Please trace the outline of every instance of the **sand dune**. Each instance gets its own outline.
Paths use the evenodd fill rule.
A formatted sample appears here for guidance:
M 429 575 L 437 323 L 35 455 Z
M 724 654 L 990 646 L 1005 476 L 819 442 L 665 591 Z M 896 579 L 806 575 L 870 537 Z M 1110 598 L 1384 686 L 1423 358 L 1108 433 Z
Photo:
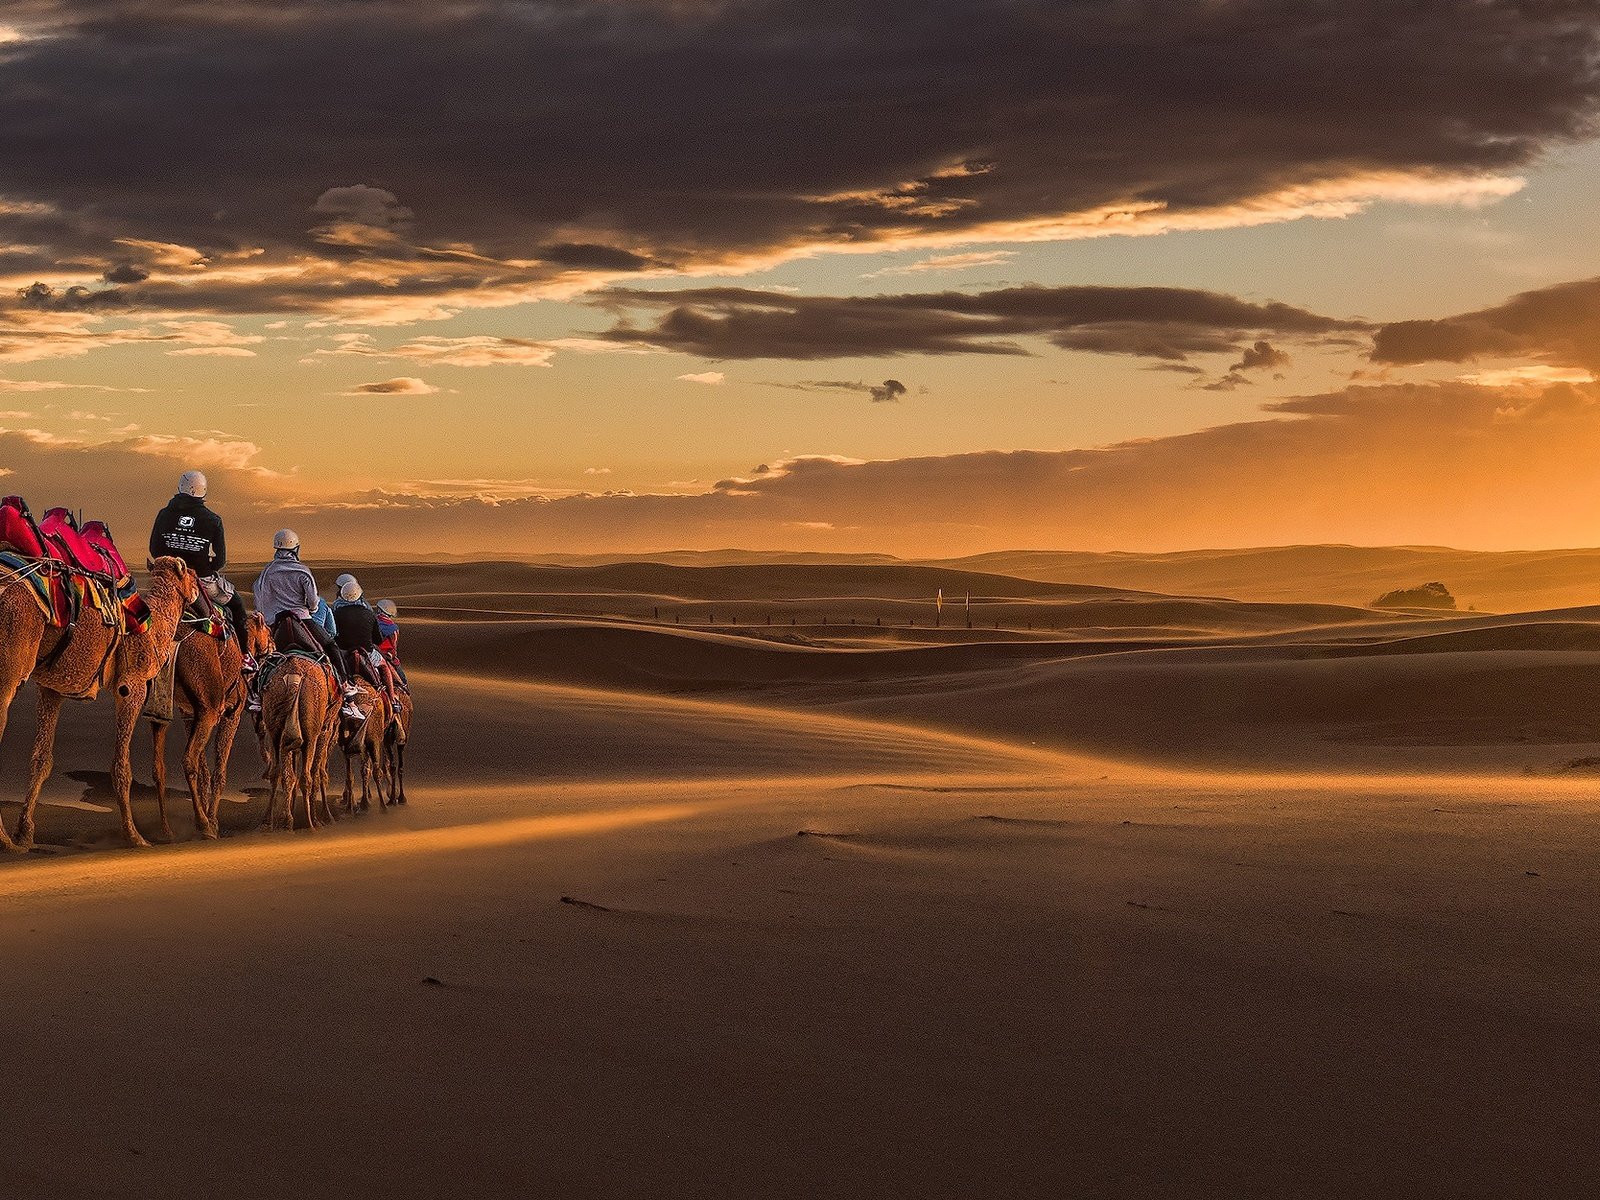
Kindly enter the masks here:
M 1550 770 L 1600 739 L 1600 623 L 1574 619 L 1523 621 L 1492 617 L 1460 629 L 1447 622 L 1401 622 L 1393 633 L 1333 627 L 1306 636 L 1237 634 L 1185 639 L 966 642 L 946 645 L 796 645 L 725 633 L 568 621 L 429 626 L 422 662 L 448 662 L 498 677 L 673 695 L 733 695 L 748 703 L 793 711 L 839 711 L 1126 760 L 1315 770 Z
M 410 759 L 412 804 L 311 835 L 252 836 L 263 805 L 248 732 L 236 756 L 222 843 L 119 852 L 105 774 L 110 705 L 68 706 L 36 855 L 0 865 L 0 944 L 15 1021 L 8 1079 L 28 1108 L 26 1139 L 6 1185 L 17 1195 L 633 1196 L 694 1194 L 773 1197 L 1575 1195 L 1593 1191 L 1597 879 L 1593 769 L 1564 769 L 1600 742 L 1600 611 L 1422 618 L 1312 603 L 1251 603 L 986 582 L 1001 617 L 1049 609 L 1061 629 L 650 621 L 661 596 L 729 607 L 910 605 L 926 577 L 883 563 L 817 571 L 800 562 L 741 600 L 737 572 L 571 569 L 572 593 L 521 564 L 366 570 L 370 588 L 401 595 L 420 715 Z M 9 820 L 33 725 L 25 690 L 0 757 Z
M 1386 546 L 1308 545 L 1303 546 L 1151 552 L 1004 551 L 918 564 L 928 567 L 1177 595 L 1206 595 L 1258 601 L 1329 603 L 1363 606 L 1387 591 L 1436 580 L 1445 582 L 1467 607 L 1508 612 L 1600 603 L 1600 549 L 1584 548 L 1535 551 L 1479 551 L 1430 546 Z M 889 566 L 903 562 L 887 555 L 828 555 L 730 550 L 717 551 L 670 551 L 644 556 L 656 562 L 682 566 L 832 563 Z M 628 561 L 628 555 L 552 555 L 538 560 L 544 563 L 586 567 Z
M 1445 582 L 1464 607 L 1511 612 L 1600 602 L 1600 549 L 1535 551 L 1467 551 L 1441 547 L 1370 547 L 1315 545 L 1255 549 L 1191 551 L 1162 554 L 1102 554 L 1055 552 L 1007 552 L 950 560 L 947 566 L 1006 573 L 1044 580 L 1066 579 L 1109 586 L 1183 594 L 1219 595 L 1243 599 L 1294 602 L 1315 601 L 1362 605 L 1389 591 L 1432 581 Z

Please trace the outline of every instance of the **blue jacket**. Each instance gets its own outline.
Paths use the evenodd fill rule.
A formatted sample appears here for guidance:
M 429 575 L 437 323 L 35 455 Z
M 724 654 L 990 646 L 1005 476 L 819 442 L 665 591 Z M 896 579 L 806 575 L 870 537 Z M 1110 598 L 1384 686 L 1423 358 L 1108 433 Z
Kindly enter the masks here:
M 337 627 L 333 612 L 325 600 L 318 596 L 317 606 L 313 614 L 313 619 L 331 636 L 337 635 Z

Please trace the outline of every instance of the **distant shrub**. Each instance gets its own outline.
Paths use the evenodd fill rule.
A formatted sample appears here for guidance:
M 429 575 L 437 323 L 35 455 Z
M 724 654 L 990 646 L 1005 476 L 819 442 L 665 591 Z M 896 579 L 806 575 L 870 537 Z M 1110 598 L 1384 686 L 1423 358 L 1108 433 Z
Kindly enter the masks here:
M 1372 607 L 1378 608 L 1401 609 L 1417 608 L 1451 610 L 1457 609 L 1456 599 L 1444 584 L 1436 581 L 1415 587 L 1393 590 L 1382 595 L 1373 602 Z

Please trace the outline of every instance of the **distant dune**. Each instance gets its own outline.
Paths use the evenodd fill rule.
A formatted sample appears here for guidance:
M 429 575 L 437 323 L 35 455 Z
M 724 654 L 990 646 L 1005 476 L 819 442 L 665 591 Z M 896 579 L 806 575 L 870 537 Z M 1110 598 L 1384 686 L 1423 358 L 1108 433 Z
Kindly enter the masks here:
M 1307 546 L 1198 550 L 1163 553 L 1099 553 L 1047 550 L 998 552 L 945 560 L 926 560 L 919 565 L 1126 590 L 1258 600 L 1366 605 L 1385 592 L 1438 580 L 1446 584 L 1465 607 L 1505 612 L 1600 603 L 1600 548 L 1523 551 L 1476 551 L 1428 546 Z M 644 559 L 679 566 L 806 564 L 890 565 L 901 561 L 887 555 L 831 555 L 729 550 L 717 551 L 673 551 L 644 555 L 560 555 L 526 560 L 565 565 L 590 566 Z

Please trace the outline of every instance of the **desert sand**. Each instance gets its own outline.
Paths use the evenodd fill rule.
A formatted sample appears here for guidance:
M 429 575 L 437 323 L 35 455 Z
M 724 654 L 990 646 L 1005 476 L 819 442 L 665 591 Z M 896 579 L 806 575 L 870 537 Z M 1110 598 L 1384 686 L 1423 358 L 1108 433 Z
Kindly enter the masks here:
M 1205 588 L 1187 596 L 977 565 L 872 563 L 443 564 L 361 568 L 369 593 L 399 600 L 418 707 L 405 807 L 300 835 L 256 835 L 264 801 L 250 733 L 236 747 L 222 842 L 121 851 L 108 799 L 109 703 L 69 706 L 32 856 L 0 864 L 13 1140 L 1 1194 L 25 1196 L 1540 1196 L 1595 1191 L 1600 776 L 1600 608 L 1478 614 L 1376 613 L 1345 592 L 1238 600 Z M 1 811 L 13 821 L 33 722 L 25 689 L 4 743 Z M 149 781 L 148 738 L 139 737 L 135 773 Z M 175 830 L 190 836 L 186 799 L 175 795 Z M 147 786 L 135 799 L 147 832 L 154 806 Z

